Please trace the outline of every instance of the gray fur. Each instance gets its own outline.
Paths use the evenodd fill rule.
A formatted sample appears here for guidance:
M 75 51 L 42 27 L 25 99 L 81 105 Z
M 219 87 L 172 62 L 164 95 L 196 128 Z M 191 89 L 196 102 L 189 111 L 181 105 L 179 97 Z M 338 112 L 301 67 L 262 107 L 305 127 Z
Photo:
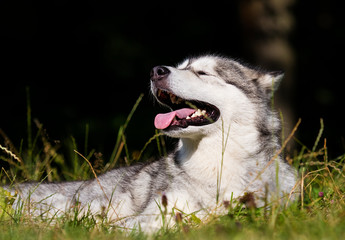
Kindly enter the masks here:
M 190 126 L 183 128 L 163 130 L 168 136 L 181 138 L 177 147 L 169 156 L 150 163 L 136 165 L 112 170 L 98 177 L 100 184 L 95 180 L 55 183 L 27 183 L 14 186 L 23 200 L 30 198 L 30 203 L 36 203 L 33 214 L 59 215 L 77 205 L 96 213 L 106 210 L 108 217 L 121 226 L 132 228 L 140 224 L 143 229 L 148 231 L 158 229 L 162 225 L 159 207 L 162 195 L 166 195 L 168 199 L 168 212 L 181 210 L 185 213 L 198 212 L 200 218 L 207 216 L 207 212 L 219 209 L 221 202 L 230 200 L 231 196 L 238 198 L 246 192 L 254 192 L 258 206 L 263 206 L 264 202 L 278 196 L 294 199 L 294 195 L 285 195 L 293 192 L 297 177 L 292 167 L 279 155 L 274 164 L 267 165 L 280 148 L 280 123 L 276 113 L 271 108 L 270 103 L 272 94 L 283 75 L 249 68 L 234 60 L 217 56 L 208 55 L 189 59 L 176 67 L 167 67 L 171 73 L 162 80 L 151 82 L 152 93 L 156 97 L 157 88 L 171 92 L 182 98 L 207 102 L 220 109 L 220 117 L 216 122 L 203 126 Z M 217 185 L 221 161 L 223 165 L 221 183 Z M 224 144 L 226 136 L 230 136 L 225 147 Z M 278 184 L 275 177 L 278 170 Z M 217 194 L 221 199 L 216 202 Z

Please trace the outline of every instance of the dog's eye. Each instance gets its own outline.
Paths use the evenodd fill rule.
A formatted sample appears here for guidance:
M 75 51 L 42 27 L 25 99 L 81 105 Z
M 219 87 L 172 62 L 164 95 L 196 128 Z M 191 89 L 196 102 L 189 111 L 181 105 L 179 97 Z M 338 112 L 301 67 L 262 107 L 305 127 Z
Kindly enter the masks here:
M 197 74 L 200 75 L 207 75 L 207 73 L 203 71 L 197 71 Z

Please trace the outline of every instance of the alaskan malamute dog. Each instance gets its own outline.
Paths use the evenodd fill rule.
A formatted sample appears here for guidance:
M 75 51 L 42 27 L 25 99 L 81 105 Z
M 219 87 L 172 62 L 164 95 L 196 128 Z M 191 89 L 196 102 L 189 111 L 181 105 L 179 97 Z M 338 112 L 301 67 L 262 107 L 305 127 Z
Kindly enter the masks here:
M 247 67 L 236 61 L 223 57 L 207 55 L 188 59 L 176 67 L 166 66 L 155 66 L 151 72 L 151 92 L 159 103 L 171 110 L 167 113 L 158 114 L 154 121 L 155 127 L 162 130 L 168 136 L 180 139 L 176 149 L 168 156 L 153 162 L 115 169 L 104 174 L 93 180 L 45 184 L 27 183 L 14 186 L 22 199 L 30 201 L 32 213 L 50 216 L 58 215 L 76 206 L 81 209 L 113 219 L 120 225 L 131 228 L 140 226 L 144 230 L 158 229 L 162 226 L 163 212 L 170 216 L 179 212 L 184 216 L 193 213 L 203 216 L 222 207 L 222 203 L 233 201 L 248 193 L 253 196 L 257 207 L 263 206 L 271 201 L 294 198 L 292 193 L 296 183 L 297 175 L 293 168 L 277 153 L 280 149 L 280 123 L 275 112 L 271 108 L 271 98 L 284 74 L 277 72 L 268 72 Z

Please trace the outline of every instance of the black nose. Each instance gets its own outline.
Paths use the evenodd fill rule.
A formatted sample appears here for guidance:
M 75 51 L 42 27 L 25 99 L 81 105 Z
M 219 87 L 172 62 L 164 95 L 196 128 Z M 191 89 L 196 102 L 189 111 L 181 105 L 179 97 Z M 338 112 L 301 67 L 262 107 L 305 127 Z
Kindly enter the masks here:
M 151 79 L 151 81 L 157 81 L 161 80 L 169 75 L 170 71 L 167 67 L 161 66 L 158 66 L 154 67 L 151 71 L 150 75 Z

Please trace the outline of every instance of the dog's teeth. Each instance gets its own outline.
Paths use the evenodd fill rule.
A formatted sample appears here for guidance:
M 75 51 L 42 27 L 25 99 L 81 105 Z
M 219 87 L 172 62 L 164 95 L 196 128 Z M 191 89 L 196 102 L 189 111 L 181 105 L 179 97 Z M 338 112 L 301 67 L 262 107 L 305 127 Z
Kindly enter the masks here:
M 202 116 L 206 116 L 206 110 L 203 110 L 197 109 L 197 111 L 193 113 L 190 117 L 191 118 L 199 117 Z
M 200 109 L 197 110 L 197 111 L 192 114 L 191 118 L 194 118 L 200 116 Z
M 200 109 L 198 109 L 196 113 L 197 115 L 198 116 L 202 116 L 202 113 Z
M 177 99 L 176 95 L 175 95 L 171 93 L 169 93 L 171 102 L 174 104 L 176 103 L 176 97 Z
M 187 120 L 191 119 L 191 117 L 187 116 L 186 118 Z
M 158 89 L 157 94 L 158 97 L 160 97 L 162 90 L 160 89 Z
M 182 99 L 178 97 L 177 96 L 177 100 L 174 102 L 177 104 L 179 104 L 183 102 L 183 99 Z
M 171 93 L 169 93 L 170 99 L 173 104 L 181 104 L 184 100 L 182 98 L 178 97 L 175 95 Z

